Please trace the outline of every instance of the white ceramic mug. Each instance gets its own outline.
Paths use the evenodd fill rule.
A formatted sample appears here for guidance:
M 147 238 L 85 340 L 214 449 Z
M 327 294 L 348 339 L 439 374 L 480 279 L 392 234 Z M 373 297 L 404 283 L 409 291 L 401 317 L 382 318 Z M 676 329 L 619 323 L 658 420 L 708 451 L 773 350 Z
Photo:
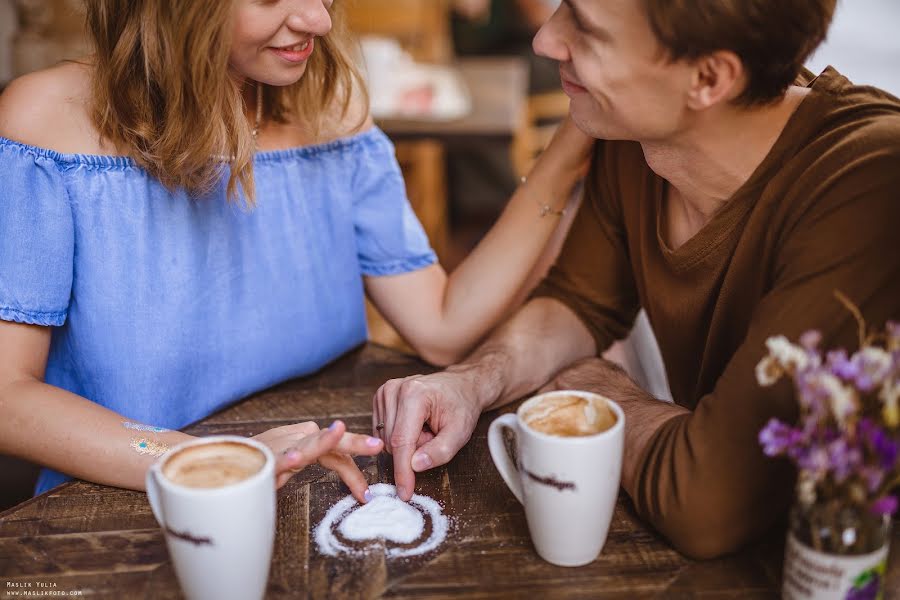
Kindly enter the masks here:
M 538 554 L 547 561 L 560 566 L 579 566 L 592 562 L 599 554 L 605 542 L 618 495 L 624 440 L 624 416 L 619 406 L 603 396 L 583 391 L 555 391 L 536 396 L 523 403 L 515 414 L 502 415 L 491 423 L 488 434 L 489 449 L 494 463 L 507 485 L 524 507 L 530 533 Z M 523 418 L 526 411 L 543 400 L 555 396 L 576 396 L 607 404 L 617 419 L 610 429 L 595 434 L 577 437 L 564 437 L 538 432 L 527 425 Z M 503 432 L 508 429 L 515 433 L 518 462 L 516 466 L 506 449 Z
M 174 447 L 151 466 L 146 475 L 147 496 L 155 517 L 164 531 L 169 552 L 184 594 L 188 599 L 247 600 L 263 598 L 266 589 L 275 533 L 276 498 L 274 473 L 275 459 L 267 446 L 251 439 L 235 436 L 213 436 L 187 442 Z M 195 446 L 222 442 L 237 443 L 254 448 L 265 456 L 265 462 L 260 470 L 247 478 L 232 484 L 214 488 L 192 488 L 175 483 L 162 474 L 166 463 L 181 452 Z

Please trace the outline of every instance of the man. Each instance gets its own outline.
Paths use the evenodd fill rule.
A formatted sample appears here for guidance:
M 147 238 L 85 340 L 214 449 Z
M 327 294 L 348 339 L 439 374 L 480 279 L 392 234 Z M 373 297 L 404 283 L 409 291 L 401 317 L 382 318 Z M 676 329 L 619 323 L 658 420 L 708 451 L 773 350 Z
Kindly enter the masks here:
M 767 337 L 781 333 L 794 340 L 808 329 L 821 329 L 824 346 L 855 346 L 853 317 L 834 298 L 835 289 L 849 296 L 874 328 L 900 313 L 900 100 L 873 88 L 857 88 L 831 68 L 815 79 L 802 68 L 803 61 L 824 37 L 834 9 L 835 0 L 705 0 L 689 3 L 654 0 L 566 0 L 535 38 L 536 51 L 559 61 L 563 86 L 571 97 L 571 115 L 582 131 L 598 139 L 584 201 L 555 267 L 525 306 L 463 362 L 438 373 L 387 382 L 375 396 L 375 416 L 393 458 L 400 497 L 412 495 L 415 473 L 447 462 L 469 438 L 481 412 L 525 396 L 555 377 L 552 387 L 593 390 L 616 400 L 627 415 L 622 484 L 640 514 L 686 555 L 703 558 L 729 553 L 763 533 L 790 502 L 793 475 L 786 462 L 764 457 L 756 436 L 770 417 L 793 420 L 798 412 L 789 384 L 761 389 L 753 376 Z M 676 404 L 657 402 L 613 365 L 595 357 L 626 334 L 640 306 L 646 310 L 659 342 Z

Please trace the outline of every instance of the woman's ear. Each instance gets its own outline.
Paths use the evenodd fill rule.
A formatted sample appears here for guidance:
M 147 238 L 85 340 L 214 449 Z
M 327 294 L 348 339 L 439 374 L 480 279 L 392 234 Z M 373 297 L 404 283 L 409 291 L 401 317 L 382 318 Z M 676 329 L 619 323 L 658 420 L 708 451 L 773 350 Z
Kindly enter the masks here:
M 690 88 L 687 96 L 689 107 L 695 110 L 704 110 L 722 102 L 727 102 L 739 96 L 743 91 L 746 85 L 746 74 L 742 61 L 734 52 L 722 50 L 698 58 L 693 61 L 694 72 Z

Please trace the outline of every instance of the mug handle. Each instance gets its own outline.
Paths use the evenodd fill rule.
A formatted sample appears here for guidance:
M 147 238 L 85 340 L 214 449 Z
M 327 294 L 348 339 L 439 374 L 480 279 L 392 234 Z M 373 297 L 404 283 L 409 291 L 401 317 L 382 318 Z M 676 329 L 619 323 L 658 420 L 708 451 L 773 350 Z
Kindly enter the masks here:
M 159 497 L 160 493 L 158 484 L 155 477 L 154 470 L 151 468 L 147 470 L 145 481 L 147 498 L 154 516 L 161 527 L 165 530 L 166 526 L 162 514 L 162 508 Z
M 503 433 L 505 429 L 511 429 L 518 438 L 518 419 L 516 414 L 510 413 L 496 418 L 490 425 L 488 433 L 488 444 L 491 457 L 498 471 L 507 485 L 519 502 L 524 504 L 522 487 L 518 472 L 518 467 L 514 463 L 507 450 L 504 440 Z

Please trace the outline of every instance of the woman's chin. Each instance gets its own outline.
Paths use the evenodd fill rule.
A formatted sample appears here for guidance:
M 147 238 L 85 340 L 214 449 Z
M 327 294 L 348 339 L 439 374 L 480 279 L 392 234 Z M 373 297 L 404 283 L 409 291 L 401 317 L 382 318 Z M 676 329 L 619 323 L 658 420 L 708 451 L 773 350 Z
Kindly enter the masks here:
M 302 64 L 292 68 L 269 69 L 264 71 L 244 74 L 242 76 L 246 79 L 259 82 L 274 87 L 283 87 L 292 85 L 300 81 L 305 73 L 306 65 Z

